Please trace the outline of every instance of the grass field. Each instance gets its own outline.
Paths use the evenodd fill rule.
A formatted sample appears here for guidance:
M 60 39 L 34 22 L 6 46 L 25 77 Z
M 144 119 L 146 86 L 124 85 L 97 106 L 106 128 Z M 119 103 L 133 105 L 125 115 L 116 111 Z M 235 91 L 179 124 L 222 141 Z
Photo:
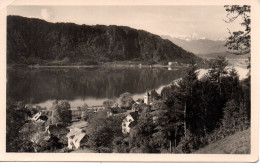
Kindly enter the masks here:
M 227 137 L 214 143 L 210 144 L 209 145 L 194 152 L 194 153 L 201 154 L 250 154 L 250 129 L 248 129 L 241 132 L 238 132 L 233 135 Z

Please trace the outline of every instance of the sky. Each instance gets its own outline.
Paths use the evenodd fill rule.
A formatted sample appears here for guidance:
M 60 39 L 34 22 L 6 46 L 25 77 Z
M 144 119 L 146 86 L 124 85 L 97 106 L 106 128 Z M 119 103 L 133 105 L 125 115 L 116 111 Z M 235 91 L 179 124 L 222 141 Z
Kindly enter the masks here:
M 78 24 L 94 25 L 98 24 L 103 25 L 117 25 L 128 26 L 137 29 L 141 29 L 159 35 L 167 35 L 183 39 L 200 39 L 223 40 L 229 36 L 228 29 L 232 31 L 241 29 L 241 27 L 238 20 L 232 23 L 227 23 L 223 20 L 226 19 L 226 12 L 224 6 L 9 6 L 7 12 L 8 15 L 18 15 L 26 17 L 37 18 L 43 19 L 49 22 L 70 22 Z

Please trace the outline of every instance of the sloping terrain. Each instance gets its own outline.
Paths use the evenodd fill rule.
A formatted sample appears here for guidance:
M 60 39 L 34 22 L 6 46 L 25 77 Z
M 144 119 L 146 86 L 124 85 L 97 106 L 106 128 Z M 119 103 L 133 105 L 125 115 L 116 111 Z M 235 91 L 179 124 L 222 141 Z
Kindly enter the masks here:
M 250 145 L 251 147 L 250 140 L 250 128 L 241 132 L 238 132 L 233 135 L 227 137 L 214 143 L 202 148 L 195 152 L 193 153 L 200 154 L 250 154 Z

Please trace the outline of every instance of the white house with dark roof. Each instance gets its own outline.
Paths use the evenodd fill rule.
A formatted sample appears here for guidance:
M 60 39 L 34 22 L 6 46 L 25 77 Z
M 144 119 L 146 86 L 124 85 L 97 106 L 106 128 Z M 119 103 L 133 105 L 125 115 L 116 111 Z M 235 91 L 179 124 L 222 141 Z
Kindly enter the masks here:
M 131 112 L 123 119 L 122 126 L 122 133 L 125 134 L 130 133 L 131 127 L 132 127 L 137 123 L 138 115 L 139 117 L 138 112 Z
M 86 134 L 85 130 L 88 125 L 88 122 L 84 121 L 80 121 L 78 122 L 71 123 L 73 124 L 67 128 L 71 129 L 70 130 L 70 131 L 66 136 L 68 139 L 68 147 L 69 149 L 73 149 L 75 146 L 75 150 L 76 149 L 80 148 L 82 139 L 86 136 Z

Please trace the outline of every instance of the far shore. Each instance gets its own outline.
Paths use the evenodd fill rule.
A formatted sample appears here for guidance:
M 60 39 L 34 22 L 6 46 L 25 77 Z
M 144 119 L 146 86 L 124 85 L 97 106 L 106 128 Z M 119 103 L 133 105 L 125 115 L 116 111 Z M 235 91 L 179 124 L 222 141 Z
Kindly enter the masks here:
M 185 64 L 179 65 L 163 65 L 159 64 L 147 65 L 127 64 L 110 64 L 92 65 L 26 65 L 13 64 L 9 65 L 6 66 L 10 67 L 21 67 L 38 68 L 88 68 L 105 67 L 110 67 L 125 68 L 129 67 L 129 68 L 133 67 L 138 68 L 170 68 L 168 67 L 176 68 L 182 67 L 186 67 L 190 66 Z

